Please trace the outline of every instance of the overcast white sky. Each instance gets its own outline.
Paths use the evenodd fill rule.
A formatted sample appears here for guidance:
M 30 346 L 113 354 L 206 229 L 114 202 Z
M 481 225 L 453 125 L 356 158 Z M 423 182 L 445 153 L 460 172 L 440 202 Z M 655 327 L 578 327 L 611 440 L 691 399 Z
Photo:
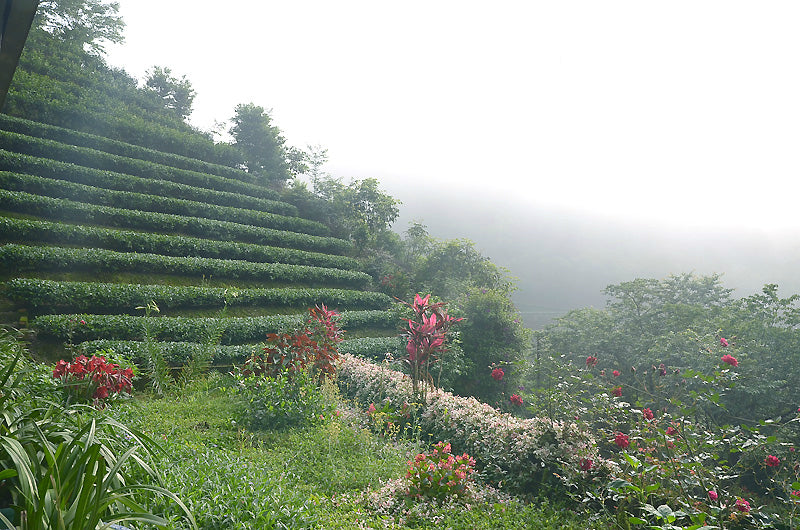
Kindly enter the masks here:
M 771 231 L 800 229 L 797 199 L 800 188 L 800 3 L 793 1 L 749 2 L 730 1 L 450 1 L 308 0 L 274 1 L 120 0 L 121 14 L 127 24 L 125 45 L 109 48 L 109 62 L 140 78 L 154 64 L 188 76 L 197 92 L 192 122 L 204 128 L 231 117 L 237 103 L 253 102 L 268 109 L 291 145 L 321 144 L 329 150 L 328 172 L 345 177 L 377 177 L 391 193 L 407 202 L 415 196 L 450 185 L 492 199 L 503 195 L 536 208 L 566 208 L 613 217 L 686 226 L 751 226 Z

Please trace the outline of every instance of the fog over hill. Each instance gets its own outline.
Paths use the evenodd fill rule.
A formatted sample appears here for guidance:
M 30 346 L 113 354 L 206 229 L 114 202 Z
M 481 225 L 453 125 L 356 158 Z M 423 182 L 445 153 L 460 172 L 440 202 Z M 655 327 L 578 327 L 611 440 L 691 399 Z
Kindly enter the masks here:
M 670 225 L 639 221 L 624 221 L 612 215 L 604 216 L 531 205 L 506 199 L 451 189 L 439 192 L 429 189 L 423 192 L 387 186 L 389 193 L 403 202 L 400 217 L 393 228 L 402 233 L 412 221 L 419 221 L 427 226 L 431 235 L 440 239 L 466 238 L 475 242 L 478 249 L 495 263 L 508 269 L 518 280 L 518 290 L 513 297 L 528 326 L 538 328 L 550 318 L 575 308 L 590 306 L 603 307 L 607 301 L 601 291 L 608 285 L 644 277 L 662 278 L 672 273 L 691 272 L 702 274 L 721 273 L 726 287 L 735 289 L 734 296 L 746 296 L 758 291 L 767 283 L 778 283 L 782 296 L 800 292 L 800 231 L 785 230 L 780 233 L 749 229 L 698 228 L 679 222 Z M 690 214 L 676 207 L 676 218 Z

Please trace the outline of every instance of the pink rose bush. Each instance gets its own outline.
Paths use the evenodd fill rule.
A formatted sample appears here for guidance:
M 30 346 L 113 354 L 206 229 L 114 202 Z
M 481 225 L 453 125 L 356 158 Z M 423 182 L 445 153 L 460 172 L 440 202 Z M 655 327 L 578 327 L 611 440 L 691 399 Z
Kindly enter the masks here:
M 439 389 L 433 389 L 427 395 L 418 419 L 420 431 L 442 440 L 448 440 L 457 451 L 469 453 L 485 478 L 494 483 L 502 483 L 504 488 L 521 491 L 532 490 L 556 475 L 565 485 L 581 479 L 581 466 L 588 459 L 592 460 L 593 473 L 601 475 L 610 473 L 615 465 L 597 455 L 597 444 L 586 426 L 580 427 L 575 423 L 539 418 L 522 419 L 502 412 L 474 398 L 459 397 Z M 408 400 L 413 392 L 410 378 L 401 373 L 344 353 L 338 372 L 338 380 L 342 393 L 364 404 L 388 402 L 401 403 Z M 550 469 L 550 473 L 542 473 L 543 466 Z

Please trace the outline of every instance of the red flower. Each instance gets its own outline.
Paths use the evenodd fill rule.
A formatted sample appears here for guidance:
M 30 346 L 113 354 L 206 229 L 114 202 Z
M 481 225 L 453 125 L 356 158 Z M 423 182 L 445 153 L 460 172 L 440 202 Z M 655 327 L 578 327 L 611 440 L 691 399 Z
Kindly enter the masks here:
M 518 394 L 514 394 L 510 397 L 510 401 L 513 405 L 517 406 L 521 406 L 523 403 L 523 399 Z
M 791 491 L 791 496 L 798 497 L 800 497 L 800 490 L 795 490 Z
M 505 375 L 503 370 L 501 369 L 503 368 L 494 368 L 491 373 L 491 377 L 497 381 L 501 381 Z
M 102 385 L 98 387 L 94 393 L 93 398 L 96 399 L 106 399 L 108 396 L 108 388 Z
M 667 429 L 666 432 L 667 435 L 672 435 L 676 433 L 678 431 L 674 427 L 670 425 Z
M 621 397 L 622 395 L 622 388 L 621 386 L 617 386 L 612 389 L 612 394 L 616 397 Z
M 718 495 L 716 491 L 712 490 L 709 490 L 708 492 L 708 496 L 709 500 L 714 501 L 715 501 L 718 499 Z
M 614 442 L 619 448 L 623 449 L 628 448 L 630 444 L 629 437 L 623 433 L 618 432 L 615 437 Z
M 612 373 L 613 376 L 616 377 L 620 376 L 620 372 L 618 370 L 614 370 Z
M 765 460 L 766 465 L 770 467 L 776 467 L 780 465 L 780 461 L 778 457 L 772 455 L 768 455 Z
M 749 502 L 741 498 L 737 498 L 736 502 L 735 503 L 735 508 L 741 512 L 745 513 L 749 513 L 751 509 Z
M 729 345 L 728 341 L 724 338 L 720 338 L 720 343 L 722 347 L 728 347 Z
M 737 367 L 738 365 L 738 360 L 732 356 L 727 354 L 721 358 L 722 362 L 726 363 L 732 366 Z
M 647 408 L 642 411 L 643 418 L 646 420 L 651 420 L 654 418 L 654 414 L 652 410 L 648 408 Z
M 593 462 L 592 460 L 587 458 L 584 458 L 580 460 L 580 469 L 583 471 L 587 471 L 591 470 L 593 466 Z
M 586 358 L 586 366 L 588 367 L 592 367 L 597 365 L 598 361 L 597 357 L 595 356 L 590 356 Z

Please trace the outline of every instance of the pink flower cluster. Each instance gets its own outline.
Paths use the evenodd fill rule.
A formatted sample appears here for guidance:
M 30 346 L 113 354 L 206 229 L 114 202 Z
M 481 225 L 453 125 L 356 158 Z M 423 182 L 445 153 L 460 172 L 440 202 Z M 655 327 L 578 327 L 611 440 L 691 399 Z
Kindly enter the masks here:
M 630 445 L 630 441 L 628 435 L 624 434 L 625 433 L 618 432 L 615 436 L 614 442 L 619 448 L 624 449 L 628 448 Z
M 474 470 L 475 460 L 465 453 L 459 456 L 451 455 L 451 443 L 439 442 L 434 447 L 432 453 L 419 453 L 414 460 L 408 462 L 409 468 L 405 477 L 410 480 L 408 495 L 415 498 L 427 497 L 439 499 L 463 494 L 466 490 L 468 481 Z
M 742 498 L 737 498 L 734 505 L 737 510 L 744 513 L 748 513 L 751 511 L 751 507 L 749 503 L 749 502 Z
M 133 372 L 131 368 L 120 370 L 119 365 L 107 362 L 104 356 L 93 356 L 89 359 L 83 355 L 79 355 L 70 363 L 63 360 L 58 361 L 53 371 L 53 377 L 61 380 L 65 387 L 74 394 L 86 399 L 90 398 L 94 400 L 96 404 L 106 399 L 112 394 L 118 394 L 122 392 L 131 393 Z
M 497 381 L 502 381 L 503 378 L 505 374 L 502 368 L 494 368 L 491 373 L 491 377 Z
M 588 357 L 587 357 L 585 362 L 587 367 L 593 367 L 597 365 L 598 364 L 598 360 L 596 356 L 590 356 Z
M 781 464 L 779 458 L 773 455 L 768 455 L 765 459 L 765 464 L 770 467 L 777 467 Z
M 523 402 L 523 401 L 522 397 L 517 394 L 514 394 L 510 396 L 510 401 L 512 405 L 517 406 L 522 406 Z

